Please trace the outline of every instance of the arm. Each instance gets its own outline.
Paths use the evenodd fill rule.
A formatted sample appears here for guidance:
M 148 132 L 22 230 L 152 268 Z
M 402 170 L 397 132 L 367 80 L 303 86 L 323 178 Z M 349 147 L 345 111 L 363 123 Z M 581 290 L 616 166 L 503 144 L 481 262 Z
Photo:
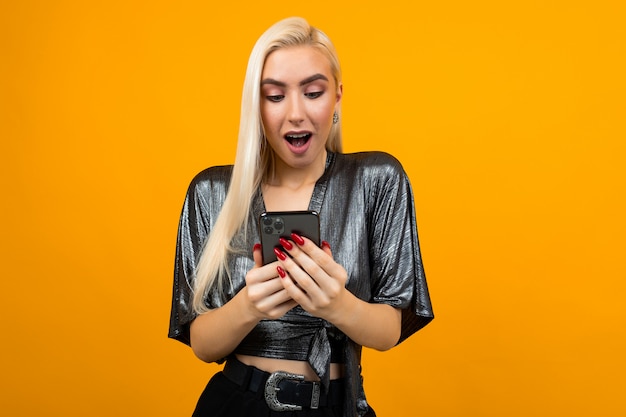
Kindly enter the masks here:
M 210 362 L 222 359 L 229 355 L 260 320 L 279 318 L 296 305 L 283 287 L 277 274 L 276 265 L 272 263 L 262 267 L 260 245 L 256 245 L 254 251 L 255 267 L 249 271 L 246 277 L 246 286 L 229 301 L 221 307 L 209 311 L 199 316 L 191 323 L 190 332 L 191 347 L 195 355 L 203 361 Z
M 200 359 L 206 362 L 213 362 L 224 358 L 231 353 L 250 330 L 255 326 L 258 321 L 255 316 L 251 314 L 246 307 L 245 286 L 237 295 L 223 306 L 209 311 L 198 316 L 190 325 L 190 339 L 193 352 Z
M 386 350 L 396 345 L 400 337 L 401 321 L 401 314 L 400 310 L 385 304 L 368 303 L 356 297 L 345 288 L 347 274 L 344 268 L 333 260 L 329 246 L 325 244 L 321 250 L 312 241 L 293 235 L 295 245 L 288 241 L 283 241 L 283 248 L 293 257 L 279 256 L 281 270 L 278 271 L 285 289 L 291 298 L 313 315 L 324 319 L 335 325 L 351 339 L 360 345 L 380 350 Z
M 401 310 L 385 304 L 368 303 L 358 298 L 344 288 L 342 292 L 342 301 L 338 301 L 337 308 L 331 311 L 328 320 L 336 326 L 355 342 L 361 345 L 382 351 L 390 349 L 396 345 L 400 337 L 401 319 Z

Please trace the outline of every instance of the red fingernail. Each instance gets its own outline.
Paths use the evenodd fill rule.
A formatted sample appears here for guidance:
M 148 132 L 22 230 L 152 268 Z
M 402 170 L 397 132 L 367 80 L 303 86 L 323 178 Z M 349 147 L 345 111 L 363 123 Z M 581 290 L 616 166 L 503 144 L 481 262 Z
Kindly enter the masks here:
M 277 269 L 277 271 L 279 275 L 281 278 L 285 278 L 286 277 L 286 273 L 284 269 L 282 267 L 278 266 Z
M 293 245 L 287 240 L 281 237 L 279 240 L 280 244 L 287 250 L 291 250 L 293 247 Z
M 259 250 L 261 250 L 262 247 L 260 243 L 255 243 L 253 247 L 253 252 Z
M 321 242 L 321 244 L 322 248 L 326 247 L 326 248 L 330 249 L 330 244 L 326 241 L 325 240 Z
M 302 244 L 303 246 L 305 242 L 303 238 L 297 234 L 296 233 L 292 233 L 291 236 L 295 243 L 301 246 Z
M 283 260 L 283 261 L 287 259 L 287 257 L 280 249 L 276 248 L 274 248 L 274 252 L 276 255 L 278 259 Z

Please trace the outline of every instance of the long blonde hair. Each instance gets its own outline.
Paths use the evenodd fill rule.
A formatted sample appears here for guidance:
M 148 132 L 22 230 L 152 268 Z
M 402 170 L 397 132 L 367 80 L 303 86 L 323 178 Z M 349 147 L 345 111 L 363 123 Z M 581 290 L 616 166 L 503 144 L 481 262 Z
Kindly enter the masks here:
M 341 69 L 335 48 L 329 38 L 321 31 L 309 25 L 307 21 L 301 18 L 294 17 L 279 21 L 267 30 L 256 42 L 249 59 L 243 89 L 237 151 L 228 192 L 219 215 L 211 230 L 197 265 L 194 286 L 193 308 L 199 314 L 208 311 L 205 301 L 208 292 L 215 287 L 222 294 L 226 284 L 231 283 L 228 265 L 228 256 L 235 251 L 231 243 L 234 236 L 240 231 L 244 233 L 248 224 L 252 199 L 263 181 L 272 171 L 274 164 L 274 153 L 265 138 L 260 111 L 260 92 L 261 76 L 266 58 L 272 52 L 281 48 L 306 45 L 316 48 L 328 58 L 337 89 L 341 82 Z M 326 149 L 333 152 L 341 152 L 341 118 L 331 129 L 326 145 Z

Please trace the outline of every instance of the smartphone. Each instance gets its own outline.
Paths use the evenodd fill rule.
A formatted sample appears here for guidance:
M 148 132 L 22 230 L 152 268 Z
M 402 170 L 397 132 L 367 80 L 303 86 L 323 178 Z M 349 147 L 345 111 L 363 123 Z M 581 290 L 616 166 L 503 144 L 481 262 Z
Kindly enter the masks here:
M 311 240 L 320 246 L 320 226 L 318 213 L 314 211 L 286 211 L 284 212 L 264 212 L 259 217 L 259 231 L 261 239 L 263 263 L 264 265 L 277 260 L 276 256 L 274 252 L 275 247 L 282 248 L 279 242 L 279 238 L 283 237 L 291 241 L 291 233 L 295 233 Z

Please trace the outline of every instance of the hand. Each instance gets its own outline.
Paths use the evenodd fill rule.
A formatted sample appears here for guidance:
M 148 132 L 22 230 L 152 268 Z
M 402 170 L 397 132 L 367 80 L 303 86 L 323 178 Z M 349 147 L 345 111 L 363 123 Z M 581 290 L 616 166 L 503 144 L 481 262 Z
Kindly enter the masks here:
M 283 286 L 277 272 L 277 263 L 274 262 L 264 266 L 262 264 L 261 246 L 258 244 L 254 246 L 253 254 L 255 265 L 246 275 L 245 279 L 246 283 L 246 290 L 250 309 L 252 314 L 259 319 L 276 319 L 281 317 L 291 309 L 297 305 Z
M 292 240 L 281 239 L 281 244 L 291 257 L 286 256 L 283 251 L 276 249 L 279 266 L 275 267 L 281 278 L 282 283 L 289 296 L 305 310 L 314 316 L 321 318 L 334 323 L 340 312 L 345 297 L 348 292 L 345 286 L 347 279 L 347 272 L 343 267 L 334 261 L 330 247 L 327 242 L 322 242 L 322 248 L 317 247 L 313 242 L 296 234 L 292 234 Z

